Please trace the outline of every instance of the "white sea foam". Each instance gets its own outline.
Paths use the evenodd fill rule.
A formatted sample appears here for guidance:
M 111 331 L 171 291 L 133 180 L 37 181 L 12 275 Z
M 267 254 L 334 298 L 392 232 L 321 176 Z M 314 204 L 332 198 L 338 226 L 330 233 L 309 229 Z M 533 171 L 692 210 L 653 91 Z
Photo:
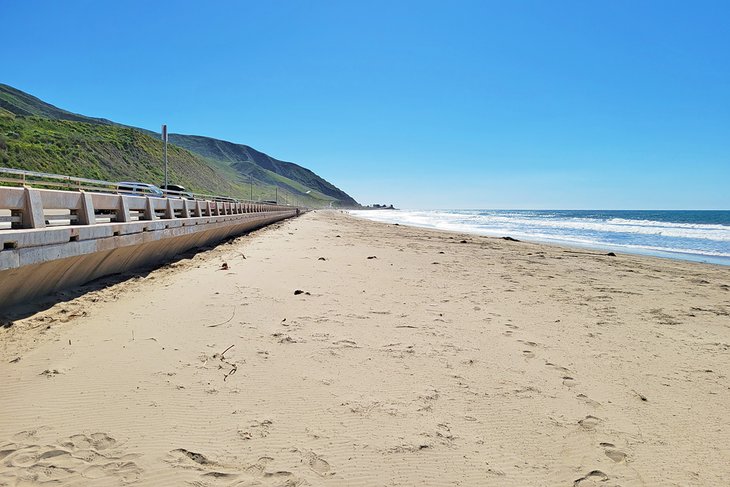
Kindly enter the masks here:
M 701 224 L 618 218 L 601 219 L 597 218 L 566 217 L 557 213 L 516 211 L 478 211 L 369 210 L 350 212 L 355 215 L 382 222 L 402 224 L 485 235 L 518 237 L 522 239 L 598 248 L 631 251 L 658 255 L 669 254 L 682 254 L 679 256 L 716 257 L 724 264 L 730 257 L 730 226 L 715 224 Z

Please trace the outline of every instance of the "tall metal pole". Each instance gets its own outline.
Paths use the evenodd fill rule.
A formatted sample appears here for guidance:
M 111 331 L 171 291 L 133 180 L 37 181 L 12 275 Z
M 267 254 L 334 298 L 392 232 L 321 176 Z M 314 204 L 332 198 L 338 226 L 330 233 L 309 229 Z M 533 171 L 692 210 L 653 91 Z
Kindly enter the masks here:
M 278 204 L 278 186 L 276 186 L 276 196 L 275 201 L 276 199 L 276 204 Z
M 253 190 L 252 181 L 252 177 L 253 176 L 249 175 L 250 185 L 250 201 L 253 201 Z
M 162 128 L 162 137 L 164 145 L 164 188 L 167 192 L 168 180 L 168 170 L 167 147 L 168 138 L 167 129 L 167 125 L 163 123 Z

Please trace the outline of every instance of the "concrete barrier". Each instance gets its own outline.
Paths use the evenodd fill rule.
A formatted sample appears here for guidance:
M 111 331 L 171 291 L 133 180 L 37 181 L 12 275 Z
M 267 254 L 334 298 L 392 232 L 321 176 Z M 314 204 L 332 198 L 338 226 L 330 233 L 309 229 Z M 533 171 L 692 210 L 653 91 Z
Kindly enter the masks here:
M 107 194 L 0 187 L 0 211 L 5 210 L 5 215 L 0 217 L 13 228 L 0 230 L 0 310 L 8 306 L 26 302 L 43 295 L 85 283 L 103 276 L 161 264 L 178 254 L 194 248 L 213 244 L 300 213 L 299 208 L 274 205 L 246 205 L 242 203 L 188 200 L 176 198 L 152 198 Z

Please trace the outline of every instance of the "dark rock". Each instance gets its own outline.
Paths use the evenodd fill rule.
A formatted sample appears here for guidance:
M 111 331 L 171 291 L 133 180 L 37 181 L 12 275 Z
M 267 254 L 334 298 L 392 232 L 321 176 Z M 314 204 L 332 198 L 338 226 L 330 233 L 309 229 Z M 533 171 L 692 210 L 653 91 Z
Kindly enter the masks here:
M 519 242 L 521 241 L 514 238 L 507 236 L 506 237 L 502 237 L 503 240 L 515 242 Z
M 609 252 L 605 255 L 614 257 L 617 255 L 613 252 Z
M 304 293 L 304 291 L 299 289 L 298 289 L 294 291 L 294 295 L 299 295 Z

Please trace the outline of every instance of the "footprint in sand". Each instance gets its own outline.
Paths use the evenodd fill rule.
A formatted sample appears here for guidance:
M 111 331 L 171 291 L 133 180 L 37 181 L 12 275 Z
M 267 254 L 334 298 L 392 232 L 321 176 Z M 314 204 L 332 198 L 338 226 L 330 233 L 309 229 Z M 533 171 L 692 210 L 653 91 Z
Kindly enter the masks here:
M 254 421 L 246 428 L 242 428 L 238 430 L 238 436 L 245 440 L 250 440 L 256 438 L 264 438 L 268 436 L 270 427 L 274 423 L 270 420 L 266 419 L 261 421 Z
M 207 481 L 211 479 L 236 480 L 231 486 L 242 487 L 256 485 L 274 485 L 289 486 L 302 485 L 302 480 L 289 471 L 277 470 L 271 471 L 267 470 L 269 465 L 275 460 L 269 456 L 260 457 L 254 464 L 243 464 L 239 462 L 225 464 L 201 453 L 181 448 L 170 451 L 166 461 L 174 467 L 179 468 L 198 471 L 204 481 L 192 483 L 192 485 L 210 485 Z M 271 484 L 267 481 L 262 484 L 260 479 L 270 479 Z
M 600 443 L 600 445 L 604 450 L 605 455 L 613 461 L 617 463 L 620 463 L 626 460 L 627 455 L 623 452 L 617 449 L 614 444 L 605 442 Z
M 587 430 L 595 430 L 598 425 L 602 422 L 602 419 L 592 415 L 588 415 L 583 419 L 579 420 L 578 423 L 581 427 Z
M 523 356 L 528 359 L 531 359 L 535 357 L 535 353 L 531 350 L 523 350 Z
M 333 474 L 330 464 L 314 452 L 308 451 L 310 452 L 302 452 L 302 457 L 308 464 L 311 470 L 321 476 L 328 476 Z
M 591 399 L 587 396 L 586 395 L 581 393 L 576 396 L 578 399 L 593 407 L 600 407 L 603 405 L 599 402 Z
M 589 487 L 601 485 L 610 478 L 603 472 L 599 470 L 593 470 L 584 476 L 574 481 L 574 487 Z
M 561 366 L 558 365 L 551 362 L 546 361 L 545 364 L 547 366 L 554 368 L 559 371 L 564 372 L 569 372 L 569 369 L 565 367 Z
M 48 427 L 40 427 L 35 429 L 31 430 L 22 431 L 12 436 L 13 441 L 25 442 L 32 441 L 37 441 L 39 434 L 48 429 Z
M 47 484 L 76 484 L 86 479 L 105 479 L 114 483 L 128 483 L 138 481 L 142 471 L 134 461 L 140 455 L 132 453 L 126 453 L 120 450 L 116 440 L 105 433 L 83 434 L 74 435 L 51 444 L 40 445 L 22 441 L 22 439 L 37 441 L 37 431 L 27 432 L 15 434 L 16 443 L 6 444 L 0 448 L 0 457 L 5 468 L 3 480 L 16 480 L 12 485 L 27 485 L 23 482 L 30 482 L 34 485 Z

